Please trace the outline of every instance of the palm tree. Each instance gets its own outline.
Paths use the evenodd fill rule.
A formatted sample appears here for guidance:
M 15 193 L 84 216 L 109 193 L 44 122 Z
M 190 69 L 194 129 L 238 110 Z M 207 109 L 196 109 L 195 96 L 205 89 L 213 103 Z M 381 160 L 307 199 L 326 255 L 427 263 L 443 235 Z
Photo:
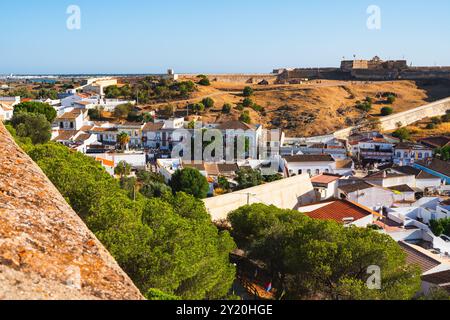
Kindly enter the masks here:
M 122 132 L 117 136 L 117 140 L 122 150 L 124 150 L 130 141 L 130 138 L 128 134 L 124 132 Z

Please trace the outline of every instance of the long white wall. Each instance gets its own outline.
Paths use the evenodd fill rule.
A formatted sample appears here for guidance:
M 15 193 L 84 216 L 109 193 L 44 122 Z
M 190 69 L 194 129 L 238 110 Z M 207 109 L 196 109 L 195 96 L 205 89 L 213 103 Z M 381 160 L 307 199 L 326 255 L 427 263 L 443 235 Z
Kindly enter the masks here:
M 261 203 L 268 205 L 272 205 L 284 209 L 295 209 L 300 205 L 306 205 L 316 201 L 316 197 L 314 189 L 308 175 L 299 175 L 294 177 L 235 192 L 216 197 L 210 198 L 204 200 L 205 205 L 208 212 L 211 216 L 213 221 L 218 221 L 226 219 L 229 213 L 239 208 L 248 204 Z
M 396 129 L 400 123 L 405 126 L 412 124 L 421 120 L 425 118 L 445 115 L 446 111 L 450 109 L 450 98 L 445 98 L 447 99 L 440 100 L 421 107 L 404 112 L 395 114 L 381 119 L 381 125 L 383 130 L 387 131 Z

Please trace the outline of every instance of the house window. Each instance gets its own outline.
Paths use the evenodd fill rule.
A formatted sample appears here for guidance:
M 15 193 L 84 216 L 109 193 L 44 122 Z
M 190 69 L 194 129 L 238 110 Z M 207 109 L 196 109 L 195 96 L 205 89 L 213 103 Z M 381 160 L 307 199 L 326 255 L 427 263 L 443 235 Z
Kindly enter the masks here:
M 316 171 L 316 175 L 319 175 L 320 174 L 320 170 L 318 168 Z
M 311 169 L 308 169 L 307 172 L 310 177 L 312 174 L 312 173 Z
M 303 170 L 298 170 L 298 174 L 301 175 L 303 174 Z
M 327 169 L 326 168 L 325 173 L 330 173 L 330 171 L 331 170 Z
M 406 151 L 404 154 L 404 158 L 408 158 L 408 153 Z
M 398 158 L 401 158 L 401 152 L 398 152 L 397 155 Z
M 62 122 L 60 122 L 60 128 L 63 129 L 64 127 L 64 123 Z
M 73 129 L 74 127 L 74 126 L 73 122 L 70 122 L 70 128 Z
M 423 158 L 423 154 L 421 152 L 418 154 L 418 158 L 421 159 Z

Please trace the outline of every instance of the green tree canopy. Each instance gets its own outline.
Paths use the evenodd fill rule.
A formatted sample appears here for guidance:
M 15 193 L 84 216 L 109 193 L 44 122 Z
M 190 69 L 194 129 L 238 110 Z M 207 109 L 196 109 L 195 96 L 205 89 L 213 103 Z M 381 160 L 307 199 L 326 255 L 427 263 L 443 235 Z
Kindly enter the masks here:
M 247 110 L 243 111 L 243 112 L 239 118 L 239 121 L 249 124 L 251 124 L 251 118 L 250 114 L 248 110 Z
M 353 227 L 347 228 L 335 222 L 314 220 L 296 211 L 284 210 L 261 204 L 243 207 L 231 213 L 229 219 L 232 225 L 232 233 L 239 247 L 247 252 L 250 258 L 264 262 L 280 295 L 284 292 L 287 299 L 311 299 L 315 298 L 341 300 L 364 299 L 412 299 L 420 288 L 420 269 L 406 264 L 406 255 L 398 244 L 390 237 L 373 230 Z M 381 270 L 381 290 L 369 290 L 367 285 L 370 275 L 368 271 L 370 266 L 378 266 Z
M 252 87 L 248 86 L 244 88 L 243 93 L 244 97 L 249 97 L 253 95 L 254 93 L 254 91 Z
M 245 168 L 241 169 L 237 172 L 236 181 L 238 183 L 238 187 L 240 190 L 249 188 L 260 185 L 264 181 L 260 171 L 251 169 L 250 169 Z
M 243 106 L 247 108 L 250 107 L 252 107 L 254 103 L 252 99 L 248 97 L 244 99 L 242 103 Z
M 117 118 L 126 118 L 131 111 L 133 111 L 134 107 L 132 104 L 128 103 L 124 104 L 122 104 L 115 107 L 114 112 L 114 116 Z
M 202 104 L 208 109 L 213 108 L 215 103 L 213 99 L 209 97 L 202 99 Z
M 209 86 L 211 85 L 210 80 L 206 77 L 203 78 L 202 77 L 198 83 L 200 85 L 205 86 Z
M 25 138 L 30 138 L 33 144 L 42 144 L 48 142 L 51 138 L 51 125 L 43 114 L 35 113 L 26 113 L 28 112 L 17 113 L 15 112 L 12 119 L 11 118 L 11 123 L 15 130 L 18 137 Z
M 229 263 L 229 253 L 235 249 L 235 244 L 228 232 L 220 232 L 212 223 L 203 203 L 193 197 L 180 192 L 174 196 L 170 194 L 158 199 L 148 199 L 138 194 L 134 202 L 125 191 L 121 189 L 118 181 L 108 175 L 101 165 L 93 159 L 72 151 L 61 145 L 50 143 L 34 147 L 28 152 L 34 161 L 38 164 L 70 204 L 109 251 L 142 292 L 146 295 L 152 288 L 182 299 L 225 299 L 235 278 L 235 267 Z
M 33 102 L 35 101 L 31 102 L 24 102 L 19 104 L 15 106 L 14 111 L 15 115 L 17 113 L 30 113 L 41 114 L 45 116 L 48 122 L 52 123 L 56 118 L 57 114 L 56 110 L 51 106 L 49 104 L 38 102 Z
M 383 107 L 381 110 L 381 115 L 383 116 L 387 116 L 392 115 L 394 110 L 393 109 L 392 107 Z
M 406 141 L 410 139 L 411 137 L 411 135 L 408 129 L 406 128 L 400 128 L 395 131 L 394 131 L 392 135 L 402 140 L 402 141 Z
M 130 175 L 131 173 L 132 166 L 125 161 L 120 161 L 117 165 L 114 170 L 114 172 L 116 175 L 120 175 L 121 177 L 125 177 Z
M 229 114 L 231 112 L 232 108 L 231 104 L 227 103 L 225 103 L 222 108 L 222 113 L 227 114 Z
M 191 168 L 186 168 L 181 170 L 177 170 L 173 175 L 170 184 L 174 192 L 179 192 L 181 191 L 194 196 L 199 199 L 202 199 L 207 197 L 209 190 L 209 184 L 207 180 L 197 169 Z

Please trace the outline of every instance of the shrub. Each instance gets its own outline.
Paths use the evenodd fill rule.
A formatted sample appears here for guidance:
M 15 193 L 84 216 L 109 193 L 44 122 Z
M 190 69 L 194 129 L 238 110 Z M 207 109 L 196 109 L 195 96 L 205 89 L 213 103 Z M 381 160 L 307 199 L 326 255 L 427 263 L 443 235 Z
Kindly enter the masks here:
M 437 117 L 433 117 L 432 119 L 431 117 L 431 122 L 436 125 L 438 125 L 442 123 L 442 122 L 441 118 Z
M 392 134 L 393 136 L 398 138 L 402 140 L 402 141 L 409 140 L 411 135 L 408 129 L 404 128 L 399 128 Z
M 222 113 L 227 114 L 229 114 L 230 113 L 232 108 L 231 104 L 227 103 L 225 103 L 222 108 Z
M 56 118 L 57 114 L 56 110 L 51 106 L 49 104 L 38 102 L 25 102 L 19 104 L 15 106 L 14 110 L 14 114 L 27 112 L 25 113 L 28 113 L 41 114 L 45 116 L 48 122 L 52 123 Z
M 392 104 L 396 101 L 396 96 L 395 96 L 391 94 L 391 96 L 390 94 L 387 98 L 387 103 Z
M 249 124 L 251 123 L 251 117 L 249 112 L 248 111 L 244 111 L 241 115 L 239 119 L 239 121 Z
M 393 114 L 393 108 L 389 107 L 383 107 L 381 110 L 381 115 L 384 116 L 388 116 L 392 114 Z
M 253 100 L 250 98 L 245 98 L 242 103 L 243 106 L 245 107 L 249 107 L 253 106 Z
M 208 97 L 202 100 L 202 103 L 205 107 L 207 109 L 214 107 L 215 102 L 214 101 L 212 98 Z
M 246 97 L 249 97 L 253 95 L 254 94 L 254 90 L 250 87 L 249 86 L 245 87 L 243 91 L 243 95 Z
M 211 84 L 209 79 L 206 77 L 204 78 L 202 78 L 198 83 L 199 85 L 206 86 L 210 86 L 210 84 Z
M 372 104 L 366 101 L 362 102 L 357 103 L 356 108 L 365 112 L 369 112 L 372 108 Z

